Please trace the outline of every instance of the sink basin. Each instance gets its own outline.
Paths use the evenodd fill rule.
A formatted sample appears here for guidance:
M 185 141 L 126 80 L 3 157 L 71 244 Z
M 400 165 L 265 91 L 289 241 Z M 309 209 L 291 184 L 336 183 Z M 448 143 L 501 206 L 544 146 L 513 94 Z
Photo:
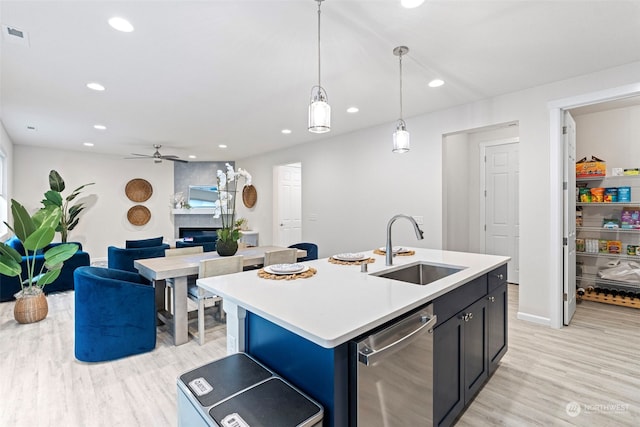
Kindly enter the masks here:
M 460 271 L 466 268 L 457 266 L 432 264 L 418 261 L 413 263 L 400 266 L 374 273 L 371 273 L 371 275 L 419 285 L 426 285 Z

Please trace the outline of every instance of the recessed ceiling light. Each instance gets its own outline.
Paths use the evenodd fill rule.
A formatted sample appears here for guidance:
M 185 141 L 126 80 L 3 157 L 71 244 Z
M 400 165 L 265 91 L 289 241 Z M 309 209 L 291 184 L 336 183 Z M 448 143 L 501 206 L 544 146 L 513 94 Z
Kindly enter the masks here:
M 219 144 L 218 147 L 222 149 L 226 149 L 227 147 L 227 145 L 223 144 Z
M 106 126 L 98 124 L 97 124 L 93 126 L 95 127 L 94 128 L 98 130 L 106 130 Z
M 113 28 L 119 31 L 124 32 L 131 32 L 135 29 L 134 28 L 130 22 L 123 18 L 119 17 L 112 17 L 112 18 L 108 20 L 109 25 Z
M 355 113 L 359 112 L 359 108 L 355 107 L 349 107 L 346 111 L 349 113 Z
M 439 79 L 434 79 L 428 83 L 428 86 L 432 88 L 440 87 L 440 86 L 444 85 L 445 82 L 443 80 Z
M 94 82 L 91 82 L 86 85 L 89 89 L 91 89 L 97 91 L 104 91 L 105 89 L 106 88 L 102 85 L 98 83 Z
M 188 155 L 188 158 L 193 159 L 197 158 L 197 156 L 195 155 Z
M 401 5 L 406 8 L 411 9 L 411 8 L 415 8 L 423 4 L 425 0 L 401 0 Z
M 89 147 L 93 147 L 94 145 L 94 143 L 90 142 L 84 142 L 83 145 Z
M 292 133 L 293 132 L 289 129 L 282 129 L 281 132 L 283 134 L 287 134 L 287 135 Z

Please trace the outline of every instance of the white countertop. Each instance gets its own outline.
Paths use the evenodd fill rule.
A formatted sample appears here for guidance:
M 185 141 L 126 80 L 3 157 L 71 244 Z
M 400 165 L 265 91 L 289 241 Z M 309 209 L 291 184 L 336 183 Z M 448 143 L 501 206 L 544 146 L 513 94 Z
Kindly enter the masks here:
M 509 257 L 415 248 L 416 254 L 412 256 L 396 256 L 393 261 L 394 267 L 385 266 L 385 257 L 369 251 L 361 251 L 374 258 L 376 262 L 368 264 L 368 273 L 362 273 L 360 265 L 341 265 L 329 263 L 327 258 L 303 263 L 318 270 L 312 278 L 291 280 L 272 280 L 260 278 L 255 270 L 230 275 L 198 279 L 198 285 L 248 310 L 325 348 L 333 348 L 442 295 L 508 262 Z M 461 271 L 424 286 L 416 285 L 369 275 L 376 272 L 420 260 L 436 264 L 467 267 Z

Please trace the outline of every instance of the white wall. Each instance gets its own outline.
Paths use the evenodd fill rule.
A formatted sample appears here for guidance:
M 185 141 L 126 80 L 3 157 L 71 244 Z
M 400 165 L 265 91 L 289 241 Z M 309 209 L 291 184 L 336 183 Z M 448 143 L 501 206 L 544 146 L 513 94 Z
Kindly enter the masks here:
M 552 291 L 558 284 L 552 282 L 551 260 L 549 254 L 551 217 L 560 217 L 562 212 L 550 212 L 550 115 L 548 103 L 555 100 L 638 82 L 640 62 L 631 64 L 433 113 L 407 119 L 407 125 L 412 137 L 412 151 L 403 155 L 395 155 L 390 152 L 392 123 L 263 155 L 237 160 L 237 165 L 251 171 L 259 196 L 258 203 L 252 212 L 244 214 L 259 231 L 262 244 L 271 242 L 272 213 L 271 208 L 272 166 L 300 161 L 303 169 L 303 240 L 318 242 L 321 257 L 337 252 L 369 249 L 383 244 L 387 220 L 396 212 L 424 216 L 425 240 L 417 243 L 408 224 L 395 223 L 395 244 L 438 248 L 442 246 L 442 137 L 446 134 L 513 121 L 519 121 L 520 149 L 520 254 L 521 258 L 519 316 L 550 325 Z M 309 219 L 312 214 L 317 215 L 317 222 Z
M 81 214 L 80 222 L 69 234 L 68 241 L 80 241 L 93 260 L 106 258 L 108 245 L 123 247 L 126 240 L 138 239 L 162 236 L 166 239 L 172 239 L 174 230 L 169 210 L 169 197 L 173 192 L 173 162 L 165 162 L 157 164 L 150 160 L 126 160 L 120 157 L 83 152 L 74 152 L 16 145 L 14 149 L 14 198 L 23 204 L 31 212 L 41 207 L 44 192 L 49 189 L 48 174 L 51 169 L 57 170 L 65 181 L 66 187 L 63 196 L 81 185 L 91 182 L 96 184 L 84 188 L 81 198 L 87 201 L 87 206 Z M 153 186 L 153 193 L 149 200 L 139 203 L 151 210 L 151 219 L 145 226 L 135 226 L 127 221 L 127 211 L 136 204 L 126 197 L 125 188 L 127 182 L 134 178 L 144 178 Z M 59 242 L 59 233 L 55 238 Z
M 640 168 L 640 106 L 634 106 L 593 113 L 574 116 L 576 122 L 577 160 L 585 157 L 589 158 L 593 155 L 606 161 L 607 167 L 607 174 L 611 176 L 611 168 L 617 167 L 622 168 Z

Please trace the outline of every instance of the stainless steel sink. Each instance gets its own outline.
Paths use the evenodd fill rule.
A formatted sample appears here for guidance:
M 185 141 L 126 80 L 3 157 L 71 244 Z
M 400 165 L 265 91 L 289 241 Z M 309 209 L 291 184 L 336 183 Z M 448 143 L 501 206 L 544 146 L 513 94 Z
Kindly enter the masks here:
M 458 266 L 432 264 L 418 261 L 410 264 L 404 265 L 374 273 L 371 273 L 371 275 L 419 285 L 426 285 L 467 268 Z

